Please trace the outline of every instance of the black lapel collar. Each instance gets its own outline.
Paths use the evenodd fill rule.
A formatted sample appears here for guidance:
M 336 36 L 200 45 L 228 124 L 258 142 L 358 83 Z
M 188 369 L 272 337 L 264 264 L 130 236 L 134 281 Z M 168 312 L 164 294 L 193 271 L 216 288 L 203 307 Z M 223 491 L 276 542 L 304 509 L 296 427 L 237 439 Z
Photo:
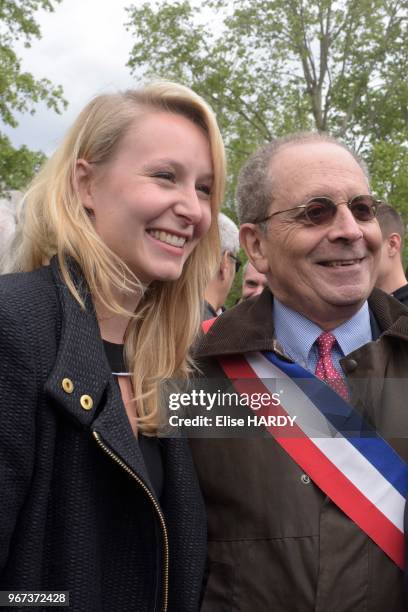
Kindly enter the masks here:
M 75 285 L 85 303 L 84 310 L 73 296 L 61 277 L 57 260 L 55 256 L 51 261 L 51 269 L 56 286 L 62 312 L 62 322 L 61 335 L 54 367 L 46 383 L 45 390 L 66 412 L 69 416 L 83 426 L 89 426 L 98 410 L 102 397 L 111 376 L 109 366 L 106 359 L 93 305 L 88 288 L 78 267 L 70 260 L 69 265 Z M 81 404 L 82 396 L 88 396 L 92 399 L 93 407 L 89 410 L 84 409 Z M 64 390 L 63 383 L 64 379 L 69 379 L 73 384 L 72 393 Z
M 50 263 L 62 310 L 62 330 L 55 365 L 45 385 L 45 390 L 52 399 L 69 417 L 82 427 L 88 427 L 99 433 L 107 447 L 144 480 L 151 488 L 141 452 L 128 421 L 118 386 L 113 378 L 105 353 L 90 293 L 79 267 L 70 258 L 68 262 L 71 276 L 85 304 L 85 310 L 80 306 L 62 279 L 57 259 L 55 256 Z M 81 398 L 85 395 L 91 396 L 93 404 L 92 410 L 85 410 L 81 404 Z M 63 379 L 70 379 L 73 384 L 73 392 L 67 393 L 63 387 Z

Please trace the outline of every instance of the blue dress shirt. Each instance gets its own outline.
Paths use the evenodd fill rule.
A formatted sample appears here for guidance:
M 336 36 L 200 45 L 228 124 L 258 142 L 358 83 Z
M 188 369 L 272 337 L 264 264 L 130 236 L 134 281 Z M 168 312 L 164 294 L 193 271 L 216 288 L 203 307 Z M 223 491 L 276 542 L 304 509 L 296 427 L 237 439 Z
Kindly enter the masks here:
M 274 298 L 274 304 L 273 309 L 276 337 L 288 357 L 314 374 L 318 360 L 318 351 L 315 341 L 323 331 L 318 325 Z M 331 331 L 336 338 L 337 342 L 333 347 L 332 356 L 335 368 L 342 374 L 342 369 L 339 363 L 340 359 L 369 342 L 373 340 L 368 305 L 366 301 L 355 315 Z

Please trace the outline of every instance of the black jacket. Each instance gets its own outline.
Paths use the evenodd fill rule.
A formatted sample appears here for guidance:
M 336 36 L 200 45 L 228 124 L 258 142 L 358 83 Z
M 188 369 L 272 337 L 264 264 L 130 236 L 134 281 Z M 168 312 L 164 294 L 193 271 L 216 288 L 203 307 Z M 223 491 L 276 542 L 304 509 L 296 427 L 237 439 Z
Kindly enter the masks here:
M 118 387 L 110 374 L 92 304 L 80 273 L 76 272 L 76 283 L 86 298 L 87 310 L 82 309 L 61 280 L 55 257 L 50 266 L 31 272 L 0 277 L 0 590 L 70 590 L 70 610 L 78 612 L 151 612 L 165 609 L 176 612 L 197 610 L 205 552 L 205 520 L 201 498 L 188 449 L 183 439 L 162 439 L 165 479 L 161 505 L 154 496 L 140 451 L 127 418 Z M 68 393 L 69 387 L 63 379 L 73 381 L 73 391 Z
M 401 287 L 395 291 L 391 294 L 394 297 L 407 307 L 408 305 L 408 284 L 406 284 Z

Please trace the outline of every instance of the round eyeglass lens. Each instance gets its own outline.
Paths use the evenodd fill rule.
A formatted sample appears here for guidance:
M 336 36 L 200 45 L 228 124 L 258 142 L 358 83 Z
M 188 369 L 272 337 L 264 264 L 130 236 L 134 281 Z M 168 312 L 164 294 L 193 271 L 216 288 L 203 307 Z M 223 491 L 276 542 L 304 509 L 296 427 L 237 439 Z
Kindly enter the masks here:
M 351 211 L 356 220 L 361 221 L 370 221 L 375 217 L 376 213 L 376 201 L 372 196 L 366 195 L 354 197 L 349 205 Z
M 324 224 L 332 220 L 335 214 L 336 210 L 336 205 L 329 198 L 325 198 L 316 198 L 307 203 L 305 207 L 305 215 L 308 220 L 315 225 L 319 225 Z

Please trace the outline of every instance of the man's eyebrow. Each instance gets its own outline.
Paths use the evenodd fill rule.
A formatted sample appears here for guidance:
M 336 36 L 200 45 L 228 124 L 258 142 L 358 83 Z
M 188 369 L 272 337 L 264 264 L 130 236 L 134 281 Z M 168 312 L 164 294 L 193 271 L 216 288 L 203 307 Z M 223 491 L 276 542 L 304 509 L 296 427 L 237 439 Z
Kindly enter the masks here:
M 302 197 L 298 198 L 299 203 L 308 201 L 309 200 L 315 198 L 313 197 L 318 197 L 323 196 L 332 198 L 325 189 L 317 189 L 308 192 L 304 195 Z
M 326 186 L 326 187 L 321 189 L 317 188 L 307 192 L 303 197 L 299 199 L 299 203 L 300 201 L 304 202 L 311 199 L 315 197 L 323 196 L 332 199 L 334 202 L 340 198 L 344 198 L 339 191 L 335 191 L 331 188 Z M 347 196 L 349 200 L 356 195 L 365 194 L 364 190 L 358 190 L 354 189 L 355 194 Z M 366 192 L 369 193 L 369 190 Z

